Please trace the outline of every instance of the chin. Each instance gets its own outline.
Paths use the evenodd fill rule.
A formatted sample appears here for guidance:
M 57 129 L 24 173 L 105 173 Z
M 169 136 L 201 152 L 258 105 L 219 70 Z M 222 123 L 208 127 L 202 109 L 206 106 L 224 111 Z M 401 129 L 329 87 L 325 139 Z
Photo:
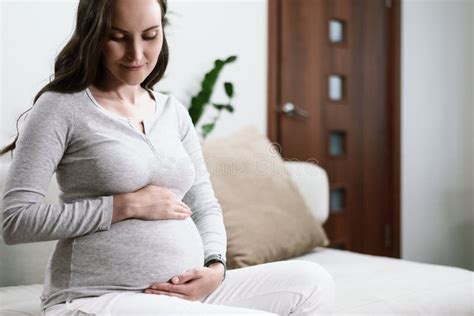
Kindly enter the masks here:
M 145 80 L 148 75 L 142 75 L 137 74 L 133 75 L 124 75 L 117 77 L 121 79 L 119 80 L 129 85 L 138 85 Z
M 143 69 L 140 71 L 134 72 L 130 72 L 126 70 L 125 70 L 120 66 L 117 68 L 113 67 L 115 68 L 109 73 L 117 80 L 125 84 L 133 86 L 139 85 L 150 75 L 151 71 L 149 72 L 147 68 Z
M 123 83 L 131 86 L 137 86 L 141 84 L 144 80 L 145 78 L 138 80 L 122 80 Z

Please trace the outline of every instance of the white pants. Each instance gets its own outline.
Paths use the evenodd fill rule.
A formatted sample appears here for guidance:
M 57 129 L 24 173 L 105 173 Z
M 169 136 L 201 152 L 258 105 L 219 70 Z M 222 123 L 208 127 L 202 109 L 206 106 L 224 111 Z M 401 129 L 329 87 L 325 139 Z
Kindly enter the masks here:
M 274 262 L 227 271 L 226 277 L 219 287 L 209 295 L 197 301 L 192 301 L 165 295 L 149 294 L 134 292 L 119 292 L 106 294 L 98 297 L 79 298 L 70 302 L 55 305 L 45 310 L 44 316 L 69 315 L 98 315 L 102 316 L 157 315 L 251 315 L 328 315 L 333 312 L 335 301 L 335 284 L 330 274 L 320 265 L 314 262 L 299 260 L 290 260 Z

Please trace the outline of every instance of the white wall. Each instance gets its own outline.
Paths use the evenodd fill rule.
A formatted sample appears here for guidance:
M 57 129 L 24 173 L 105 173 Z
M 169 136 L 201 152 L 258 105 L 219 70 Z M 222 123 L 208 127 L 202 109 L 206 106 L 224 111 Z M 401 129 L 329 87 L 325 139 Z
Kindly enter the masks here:
M 402 151 L 402 257 L 411 260 L 458 266 L 473 269 L 473 230 L 473 164 L 473 85 L 473 5 L 470 0 L 460 1 L 416 1 L 412 0 L 403 2 L 402 21 Z
M 402 257 L 409 260 L 459 266 L 473 269 L 473 187 L 474 177 L 473 162 L 474 152 L 473 80 L 474 66 L 472 61 L 474 40 L 473 27 L 474 9 L 471 1 L 444 0 L 423 1 L 409 0 L 403 2 L 402 23 L 402 147 Z M 168 30 L 171 53 L 171 59 L 165 79 L 155 87 L 162 91 L 170 91 L 186 104 L 189 95 L 197 91 L 202 75 L 211 68 L 213 60 L 235 54 L 239 56 L 239 60 L 224 70 L 219 86 L 225 79 L 234 82 L 237 95 L 235 99 L 236 112 L 231 115 L 225 112 L 211 137 L 224 135 L 245 124 L 254 124 L 264 133 L 266 129 L 266 107 L 267 19 L 266 14 L 267 0 L 241 0 L 189 1 L 169 0 L 171 26 Z M 2 1 L 1 66 L 0 104 L 1 108 L 0 144 L 4 144 L 15 131 L 15 123 L 19 114 L 31 106 L 34 95 L 52 73 L 54 58 L 70 34 L 77 1 Z M 214 100 L 225 101 L 224 95 L 221 89 Z
M 1 146 L 14 139 L 16 132 L 16 121 L 20 114 L 32 106 L 34 97 L 40 88 L 48 82 L 49 76 L 53 73 L 54 59 L 68 38 L 72 31 L 75 13 L 76 1 L 0 1 L 1 12 L 1 54 L 0 101 L 0 142 Z M 9 155 L 1 158 L 2 161 L 11 156 Z
M 234 131 L 244 124 L 251 124 L 256 126 L 262 133 L 266 134 L 266 103 L 267 93 L 266 89 L 267 57 L 267 4 L 265 0 L 221 0 L 207 1 L 185 0 L 170 0 L 169 5 L 169 11 L 170 27 L 168 31 L 170 50 L 170 62 L 166 77 L 161 84 L 157 85 L 158 90 L 170 91 L 179 99 L 186 104 L 190 104 L 190 96 L 199 91 L 201 81 L 205 73 L 212 69 L 215 58 L 223 59 L 231 55 L 238 55 L 237 61 L 224 67 L 212 98 L 218 103 L 227 101 L 223 87 L 223 81 L 233 81 L 236 95 L 233 102 L 235 106 L 235 112 L 231 114 L 224 112 L 217 123 L 215 130 L 210 134 L 210 138 L 221 136 Z M 216 114 L 209 108 L 203 121 L 206 121 Z
M 237 61 L 225 67 L 216 85 L 215 92 L 211 100 L 218 103 L 227 101 L 223 87 L 224 80 L 234 82 L 235 95 L 233 103 L 235 110 L 234 114 L 223 113 L 210 137 L 222 136 L 236 129 L 243 123 L 257 126 L 262 133 L 266 133 L 266 59 L 267 25 L 266 11 L 267 5 L 265 0 L 253 0 L 249 1 L 235 0 L 197 1 L 169 0 L 169 16 L 170 24 L 167 33 L 170 49 L 170 62 L 164 79 L 156 85 L 155 89 L 172 93 L 185 104 L 189 106 L 191 96 L 199 91 L 201 81 L 205 73 L 211 70 L 216 59 L 224 59 L 231 55 L 238 55 Z M 2 1 L 1 5 L 3 9 L 2 24 L 7 27 L 3 29 L 1 42 L 3 48 L 1 88 L 1 113 L 0 144 L 4 144 L 13 137 L 16 132 L 15 121 L 21 113 L 30 107 L 37 91 L 48 82 L 48 77 L 53 73 L 55 57 L 66 42 L 73 30 L 75 13 L 78 1 Z M 209 108 L 203 120 L 207 122 L 216 112 Z

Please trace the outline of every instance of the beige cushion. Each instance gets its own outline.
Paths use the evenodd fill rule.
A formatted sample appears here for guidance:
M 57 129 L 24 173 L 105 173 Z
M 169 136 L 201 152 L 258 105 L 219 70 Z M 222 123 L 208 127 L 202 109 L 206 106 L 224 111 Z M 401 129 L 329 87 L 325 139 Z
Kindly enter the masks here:
M 227 263 L 229 269 L 288 259 L 306 253 L 318 246 L 329 246 L 329 241 L 323 228 L 312 215 L 285 168 L 284 162 L 278 152 L 274 150 L 270 141 L 254 127 L 248 126 L 229 136 L 220 139 L 206 140 L 203 145 L 203 152 L 216 196 L 222 208 L 228 241 L 227 252 Z

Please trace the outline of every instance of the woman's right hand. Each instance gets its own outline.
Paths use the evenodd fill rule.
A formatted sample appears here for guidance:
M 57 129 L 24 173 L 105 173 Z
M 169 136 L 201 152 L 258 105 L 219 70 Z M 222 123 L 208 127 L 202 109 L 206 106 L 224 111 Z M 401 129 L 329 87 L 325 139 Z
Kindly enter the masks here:
M 134 192 L 121 194 L 114 196 L 114 216 L 113 223 L 127 218 L 134 218 L 146 220 L 182 219 L 188 218 L 193 213 L 186 204 L 179 200 L 175 194 L 167 188 L 153 185 L 148 185 Z M 126 216 L 120 216 L 120 214 L 126 214 Z

